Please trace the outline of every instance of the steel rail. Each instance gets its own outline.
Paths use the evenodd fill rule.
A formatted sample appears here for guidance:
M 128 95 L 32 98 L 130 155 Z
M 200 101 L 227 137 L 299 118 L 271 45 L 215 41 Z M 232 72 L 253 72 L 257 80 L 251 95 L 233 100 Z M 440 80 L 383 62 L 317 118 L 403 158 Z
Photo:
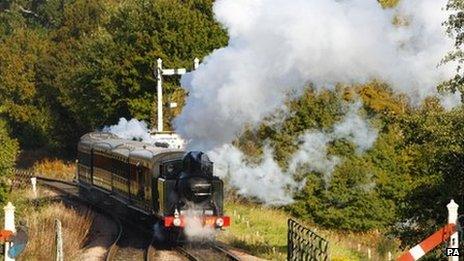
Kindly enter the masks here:
M 214 243 L 209 245 L 215 250 L 219 252 L 220 252 L 225 255 L 231 260 L 236 261 L 240 261 L 241 259 L 234 254 L 228 250 Z
M 118 243 L 120 240 L 122 236 L 123 231 L 123 227 L 121 222 L 119 219 L 115 219 L 118 227 L 118 233 L 113 242 L 109 247 L 105 258 L 106 261 L 110 261 L 113 260 L 116 254 L 119 249 Z
M 184 256 L 188 258 L 188 260 L 193 261 L 198 261 L 202 260 L 200 259 L 191 253 L 185 248 L 182 246 L 179 246 L 175 247 L 176 252 L 177 251 Z
M 155 238 L 153 234 L 149 245 L 146 250 L 145 257 L 144 256 L 145 261 L 153 261 L 155 260 L 155 256 L 156 250 L 154 246 L 154 244 Z

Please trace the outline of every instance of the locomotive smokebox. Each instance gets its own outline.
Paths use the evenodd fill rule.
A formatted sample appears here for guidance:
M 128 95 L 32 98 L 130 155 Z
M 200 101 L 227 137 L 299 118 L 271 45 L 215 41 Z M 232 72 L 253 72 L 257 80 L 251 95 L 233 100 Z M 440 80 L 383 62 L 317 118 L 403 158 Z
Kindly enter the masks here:
M 188 200 L 197 203 L 203 202 L 210 199 L 212 194 L 212 182 L 211 180 L 213 176 L 213 164 L 205 153 L 197 151 L 193 151 L 186 154 L 183 159 L 183 170 L 180 176 L 178 183 L 178 188 L 181 195 Z

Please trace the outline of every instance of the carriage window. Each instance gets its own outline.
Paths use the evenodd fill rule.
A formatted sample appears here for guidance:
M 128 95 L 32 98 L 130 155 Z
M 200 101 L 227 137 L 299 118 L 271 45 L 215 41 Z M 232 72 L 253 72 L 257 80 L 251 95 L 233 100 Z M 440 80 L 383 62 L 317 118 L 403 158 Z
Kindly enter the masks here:
M 175 178 L 182 170 L 182 160 L 176 160 L 172 161 L 169 161 L 165 162 L 160 166 L 161 174 L 163 177 L 170 178 Z
M 79 163 L 85 165 L 90 166 L 90 154 L 86 153 L 87 152 L 78 151 L 78 159 Z

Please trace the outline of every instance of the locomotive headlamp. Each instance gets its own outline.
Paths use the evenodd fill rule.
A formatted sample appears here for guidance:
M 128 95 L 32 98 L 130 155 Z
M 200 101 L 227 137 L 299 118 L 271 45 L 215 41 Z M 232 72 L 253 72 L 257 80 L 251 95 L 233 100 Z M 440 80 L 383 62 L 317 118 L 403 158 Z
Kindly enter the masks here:
M 217 218 L 216 220 L 216 224 L 218 227 L 222 227 L 224 224 L 224 220 L 221 218 Z
M 174 218 L 173 223 L 173 225 L 178 227 L 181 226 L 181 219 L 179 218 Z

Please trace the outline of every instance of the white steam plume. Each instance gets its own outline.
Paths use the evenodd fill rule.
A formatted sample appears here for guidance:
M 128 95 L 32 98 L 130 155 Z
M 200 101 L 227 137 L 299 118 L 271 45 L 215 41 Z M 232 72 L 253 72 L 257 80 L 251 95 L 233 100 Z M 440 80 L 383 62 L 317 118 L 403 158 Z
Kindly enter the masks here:
M 185 213 L 183 214 L 185 219 L 185 225 L 184 232 L 187 239 L 189 241 L 195 242 L 210 241 L 215 238 L 217 232 L 214 226 L 208 225 L 203 224 L 202 218 L 204 218 L 204 214 L 202 213 L 201 208 L 199 212 L 193 203 L 188 203 L 189 207 Z
M 362 105 L 360 101 L 350 105 L 347 113 L 342 121 L 334 126 L 333 137 L 335 139 L 346 139 L 352 142 L 357 145 L 358 151 L 362 151 L 366 150 L 371 147 L 377 138 L 377 130 L 371 127 L 367 121 L 360 116 L 358 112 Z
M 321 173 L 327 187 L 330 181 L 332 174 L 336 167 L 341 161 L 340 157 L 328 155 L 327 148 L 330 141 L 331 143 L 331 136 L 319 131 L 315 131 L 309 132 L 309 131 L 300 136 L 301 144 L 297 152 L 291 158 L 289 166 L 289 172 L 292 176 L 299 172 L 299 170 L 316 172 Z
M 104 126 L 103 131 L 112 133 L 124 139 L 131 140 L 137 140 L 145 142 L 150 143 L 154 142 L 153 138 L 150 136 L 150 132 L 147 123 L 143 121 L 140 121 L 136 119 L 132 119 L 128 121 L 124 118 L 120 118 L 118 124 L 110 126 Z
M 293 203 L 293 193 L 299 189 L 305 184 L 305 180 L 296 181 L 296 177 L 299 173 L 308 171 L 320 173 L 324 180 L 327 188 L 330 184 L 330 180 L 335 167 L 343 160 L 336 156 L 329 155 L 328 150 L 329 143 L 339 139 L 347 139 L 355 145 L 358 151 L 362 152 L 372 147 L 377 137 L 377 131 L 364 119 L 358 113 L 360 102 L 349 106 L 348 111 L 342 120 L 333 126 L 333 131 L 327 133 L 316 130 L 308 130 L 299 137 L 300 143 L 297 150 L 290 159 L 288 170 L 283 170 L 274 159 L 272 150 L 266 145 L 261 163 L 253 164 L 248 163 L 244 154 L 234 146 L 227 144 L 210 152 L 210 156 L 215 163 L 215 174 L 229 181 L 229 184 L 236 188 L 238 194 L 245 196 L 251 196 L 268 205 L 281 205 Z
M 247 163 L 245 155 L 237 148 L 228 144 L 208 153 L 215 164 L 215 175 L 228 180 L 230 185 L 237 189 L 237 193 L 241 195 L 254 197 L 267 204 L 274 205 L 283 205 L 293 202 L 292 193 L 298 186 L 292 174 L 284 173 L 277 163 L 273 158 L 272 150 L 268 147 L 264 148 L 264 154 L 261 163 L 257 165 Z
M 281 108 L 289 93 L 300 94 L 310 82 L 317 89 L 331 88 L 338 83 L 364 83 L 375 78 L 389 83 L 395 91 L 406 93 L 415 104 L 428 95 L 436 95 L 436 84 L 449 78 L 454 71 L 452 64 L 436 67 L 441 59 L 452 47 L 452 40 L 447 37 L 441 24 L 449 15 L 442 10 L 447 0 L 403 0 L 396 9 L 382 9 L 377 1 L 355 0 L 346 1 L 336 0 L 217 0 L 214 6 L 214 12 L 217 19 L 228 31 L 230 38 L 228 46 L 215 51 L 207 57 L 197 70 L 182 77 L 182 85 L 190 92 L 183 112 L 175 121 L 176 130 L 191 142 L 190 146 L 199 149 L 211 149 L 230 142 L 241 132 L 245 124 L 256 125 L 276 109 Z M 407 21 L 404 26 L 393 25 L 396 14 Z

